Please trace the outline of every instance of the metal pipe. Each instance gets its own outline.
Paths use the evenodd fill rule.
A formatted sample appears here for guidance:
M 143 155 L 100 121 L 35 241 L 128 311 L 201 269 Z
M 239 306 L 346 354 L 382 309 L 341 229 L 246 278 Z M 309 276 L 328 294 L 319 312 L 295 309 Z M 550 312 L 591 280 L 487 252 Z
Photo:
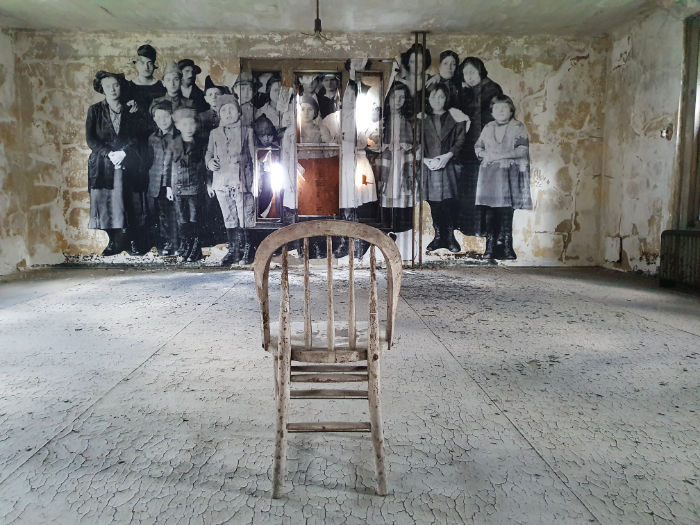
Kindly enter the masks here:
M 423 176 L 424 166 L 423 162 L 424 144 L 424 132 L 425 106 L 425 76 L 426 34 L 427 34 L 424 30 L 422 33 L 422 61 L 421 66 L 422 72 L 421 107 L 421 139 L 420 141 L 421 149 L 419 165 L 421 169 L 421 174 L 419 182 L 419 264 L 419 268 L 422 268 L 422 260 L 423 258 L 422 245 L 423 205 L 422 207 L 423 197 Z
M 417 169 L 416 164 L 417 158 L 416 154 L 417 138 L 417 98 L 415 94 L 417 90 L 417 71 L 414 69 L 414 87 L 413 108 L 412 131 L 413 142 L 412 147 L 412 178 L 411 182 L 412 202 L 412 232 L 411 237 L 412 241 L 411 246 L 411 267 L 415 269 L 415 247 L 416 225 L 416 215 L 415 211 L 416 205 L 416 175 Z M 418 32 L 414 32 L 414 50 L 418 43 Z M 395 162 L 394 158 L 391 162 Z

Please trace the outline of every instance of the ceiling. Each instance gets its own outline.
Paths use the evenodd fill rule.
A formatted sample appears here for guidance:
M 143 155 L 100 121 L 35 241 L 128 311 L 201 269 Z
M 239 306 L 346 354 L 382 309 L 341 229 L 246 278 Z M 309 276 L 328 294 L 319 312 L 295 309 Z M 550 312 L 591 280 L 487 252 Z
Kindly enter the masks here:
M 660 0 L 334 0 L 319 0 L 324 31 L 397 33 L 421 30 L 444 33 L 482 33 L 519 35 L 548 33 L 563 34 L 602 34 L 628 19 L 654 7 Z M 0 28 L 96 31 L 187 31 L 249 33 L 313 31 L 315 0 L 4 0 L 0 0 Z

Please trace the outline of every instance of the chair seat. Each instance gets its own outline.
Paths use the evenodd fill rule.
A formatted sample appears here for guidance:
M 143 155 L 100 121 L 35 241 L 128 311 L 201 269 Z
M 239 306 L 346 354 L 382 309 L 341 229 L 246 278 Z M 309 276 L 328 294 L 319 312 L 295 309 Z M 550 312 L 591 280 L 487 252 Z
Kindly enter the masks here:
M 310 350 L 306 350 L 304 321 L 291 322 L 291 345 L 292 361 L 298 361 L 320 363 L 338 363 L 360 361 L 366 360 L 369 339 L 368 332 L 369 322 L 356 322 L 356 349 L 351 349 L 349 345 L 348 323 L 335 322 L 335 351 L 329 351 L 327 344 L 327 322 L 312 322 L 312 345 Z M 279 332 L 278 323 L 272 323 L 270 331 L 270 345 L 268 350 L 277 349 Z M 380 349 L 384 351 L 387 347 L 386 332 L 382 322 L 378 328 Z

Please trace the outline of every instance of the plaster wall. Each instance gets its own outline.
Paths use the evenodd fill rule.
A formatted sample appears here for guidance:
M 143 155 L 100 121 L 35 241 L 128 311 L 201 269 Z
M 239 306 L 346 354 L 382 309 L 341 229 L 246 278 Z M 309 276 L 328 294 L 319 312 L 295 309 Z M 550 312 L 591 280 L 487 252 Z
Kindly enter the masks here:
M 26 184 L 14 166 L 19 142 L 15 137 L 19 126 L 16 101 L 15 78 L 15 60 L 12 39 L 6 34 L 0 32 L 0 273 L 4 274 L 26 265 L 28 253 L 26 241 L 27 234 L 26 193 Z
M 611 51 L 607 69 L 607 88 L 605 98 L 605 141 L 601 236 L 604 265 L 625 270 L 639 270 L 655 274 L 659 265 L 661 232 L 672 227 L 674 208 L 674 187 L 678 178 L 677 160 L 679 112 L 683 59 L 683 20 L 689 13 L 682 10 L 658 10 L 649 16 L 622 26 L 611 34 Z M 670 126 L 674 130 L 671 138 L 664 138 L 661 132 Z
M 58 262 L 64 255 L 88 255 L 100 252 L 106 243 L 106 234 L 87 228 L 89 213 L 86 167 L 89 150 L 85 144 L 84 125 L 87 107 L 102 98 L 92 90 L 92 79 L 97 69 L 126 72 L 128 79 L 135 75 L 131 60 L 137 46 L 148 41 L 159 51 L 158 64 L 189 56 L 203 68 L 199 83 L 210 73 L 216 82 L 232 85 L 241 57 L 392 58 L 413 44 L 413 35 L 334 34 L 333 42 L 322 47 L 313 47 L 307 38 L 297 35 L 270 34 L 247 37 L 221 34 L 181 33 L 97 33 L 11 31 L 3 38 L 15 56 L 15 84 L 19 99 L 16 121 L 20 122 L 23 160 L 21 174 L 25 182 L 1 179 L 10 192 L 26 191 L 27 202 L 17 211 L 28 214 L 25 242 L 37 256 L 31 259 L 35 263 Z M 429 35 L 428 44 L 434 58 L 431 73 L 436 71 L 439 52 L 451 48 L 462 57 L 471 55 L 483 58 L 491 76 L 513 98 L 517 108 L 516 117 L 525 123 L 531 136 L 532 190 L 534 211 L 516 210 L 513 229 L 519 265 L 595 265 L 600 263 L 599 211 L 603 148 L 603 98 L 609 43 L 606 38 L 571 39 L 558 36 L 512 37 L 448 35 Z M 17 254 L 3 252 L 1 263 L 7 272 Z M 476 238 L 462 238 L 462 244 L 479 250 L 482 246 Z M 7 111 L 4 101 L 0 109 L 4 125 Z M 431 226 L 429 217 L 422 227 L 429 234 Z M 0 57 L 10 53 L 3 46 Z

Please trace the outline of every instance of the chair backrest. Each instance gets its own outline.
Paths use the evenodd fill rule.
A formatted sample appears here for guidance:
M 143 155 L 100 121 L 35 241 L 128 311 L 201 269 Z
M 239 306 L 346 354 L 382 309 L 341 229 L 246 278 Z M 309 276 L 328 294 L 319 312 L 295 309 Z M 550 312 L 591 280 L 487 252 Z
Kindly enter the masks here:
M 387 268 L 387 291 L 386 344 L 388 349 L 391 345 L 402 275 L 402 261 L 400 253 L 394 241 L 380 230 L 361 223 L 337 220 L 313 220 L 293 224 L 276 231 L 263 240 L 258 247 L 253 265 L 257 291 L 260 303 L 262 322 L 263 349 L 269 350 L 270 338 L 270 309 L 268 287 L 270 264 L 274 253 L 282 246 L 282 267 L 280 317 L 280 327 L 284 332 L 289 323 L 289 294 L 287 248 L 288 243 L 303 240 L 305 305 L 304 310 L 306 349 L 311 350 L 311 315 L 309 269 L 309 237 L 326 237 L 328 311 L 327 316 L 327 326 L 328 350 L 334 350 L 334 343 L 333 260 L 332 237 L 347 237 L 349 253 L 348 269 L 349 303 L 348 335 L 350 349 L 355 348 L 356 326 L 355 313 L 354 240 L 359 239 L 369 243 L 370 261 L 369 276 L 370 280 L 369 329 L 370 342 L 377 342 L 377 299 L 375 246 L 382 252 Z

